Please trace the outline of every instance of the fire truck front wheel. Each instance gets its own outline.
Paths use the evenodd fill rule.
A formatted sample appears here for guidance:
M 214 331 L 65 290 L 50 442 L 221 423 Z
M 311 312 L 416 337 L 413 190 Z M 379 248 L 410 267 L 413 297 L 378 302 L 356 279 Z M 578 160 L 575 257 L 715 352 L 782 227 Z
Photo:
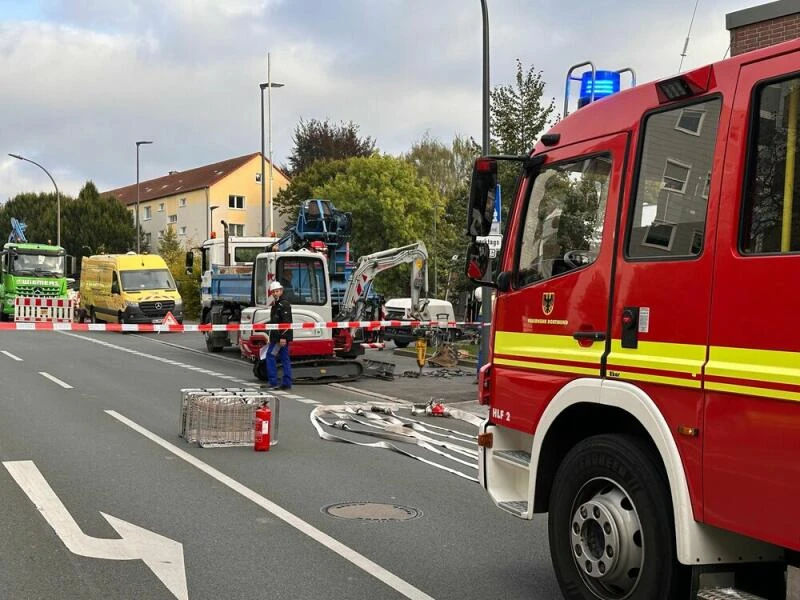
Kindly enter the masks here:
M 666 600 L 679 597 L 685 580 L 682 566 L 677 563 L 672 508 L 666 478 L 653 451 L 637 437 L 621 435 L 598 435 L 582 441 L 567 454 L 557 471 L 550 497 L 549 520 L 549 539 L 553 566 L 563 594 L 567 600 Z

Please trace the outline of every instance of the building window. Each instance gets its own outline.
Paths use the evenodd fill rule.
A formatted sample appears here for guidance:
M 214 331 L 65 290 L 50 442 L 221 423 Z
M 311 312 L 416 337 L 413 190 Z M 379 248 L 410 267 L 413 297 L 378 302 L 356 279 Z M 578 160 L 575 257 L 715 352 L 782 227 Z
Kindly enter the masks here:
M 144 206 L 144 212 L 143 219 L 146 220 L 150 220 L 152 215 L 151 214 L 151 208 L 150 206 L 146 206 L 145 208 Z
M 186 207 L 187 203 L 187 199 L 184 197 L 179 199 L 179 207 Z
M 234 195 L 229 195 L 229 208 L 240 209 L 244 209 L 244 196 Z
M 164 203 L 160 203 L 159 205 L 158 212 L 164 212 L 165 208 L 165 204 Z
M 647 259 L 662 258 L 691 259 L 702 253 L 706 224 L 710 177 L 721 109 L 721 99 L 715 98 L 688 107 L 654 112 L 645 119 L 642 136 L 643 142 L 637 170 L 638 176 L 632 201 L 633 205 L 626 232 L 626 257 L 630 259 Z M 676 131 L 676 123 L 687 124 L 690 109 L 694 115 L 702 113 L 702 127 L 698 127 L 697 135 L 688 136 Z
M 255 175 L 255 182 L 258 184 L 260 184 L 262 180 L 261 177 L 261 173 L 259 172 L 258 171 Z
M 232 224 L 232 223 L 228 225 L 228 231 L 230 236 L 244 236 L 244 224 Z
M 168 223 L 173 224 L 177 223 L 177 215 L 175 214 L 173 215 L 169 215 L 168 218 Z
M 152 234 L 150 233 L 145 233 L 145 246 L 149 248 L 152 242 Z
M 158 231 L 158 238 L 159 240 L 163 239 L 164 235 L 164 231 L 163 229 Z
M 794 133 L 800 125 L 800 79 L 796 78 L 762 86 L 757 92 L 755 109 L 753 115 L 752 134 L 741 224 L 740 247 L 743 254 L 783 254 L 800 252 L 800 182 L 797 177 L 800 170 L 794 167 L 795 157 L 800 154 L 800 144 Z
M 181 226 L 179 229 L 179 233 L 181 236 L 185 236 L 187 232 L 187 227 L 185 226 Z
M 691 166 L 679 162 L 673 159 L 668 158 L 666 161 L 662 181 L 662 188 L 679 193 L 684 193 L 686 190 L 686 186 L 691 168 Z
M 693 135 L 700 135 L 704 118 L 705 118 L 705 111 L 692 108 L 684 108 L 680 113 L 675 128 L 676 130 Z

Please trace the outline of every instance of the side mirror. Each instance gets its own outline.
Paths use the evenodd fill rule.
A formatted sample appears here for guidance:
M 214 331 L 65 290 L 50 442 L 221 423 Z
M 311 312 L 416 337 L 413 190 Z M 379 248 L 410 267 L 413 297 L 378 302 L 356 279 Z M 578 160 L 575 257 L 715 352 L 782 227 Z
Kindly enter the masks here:
M 194 257 L 194 252 L 190 250 L 186 252 L 185 259 L 185 263 L 186 273 L 190 275 L 193 273 Z
M 75 266 L 76 264 L 75 257 L 69 254 L 66 258 L 66 275 L 70 277 L 75 274 Z
M 466 254 L 466 274 L 469 279 L 484 286 L 497 287 L 494 283 L 485 279 L 491 268 L 490 251 L 488 243 L 474 241 L 468 246 Z
M 508 291 L 511 287 L 512 273 L 509 271 L 503 271 L 498 275 L 497 280 L 497 289 L 502 292 Z
M 494 211 L 495 200 L 494 196 L 497 184 L 497 159 L 482 157 L 475 160 L 472 173 L 467 223 L 467 233 L 472 238 L 489 235 Z

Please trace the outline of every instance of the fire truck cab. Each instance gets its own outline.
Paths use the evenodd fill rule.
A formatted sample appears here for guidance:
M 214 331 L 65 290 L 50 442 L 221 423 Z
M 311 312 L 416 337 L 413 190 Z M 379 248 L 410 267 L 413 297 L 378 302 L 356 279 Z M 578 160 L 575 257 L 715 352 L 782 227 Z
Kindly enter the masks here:
M 792 511 L 800 505 L 800 198 L 797 130 L 800 123 L 800 41 L 792 41 L 603 97 L 602 73 L 592 68 L 578 107 L 543 135 L 529 156 L 480 157 L 474 165 L 467 226 L 471 239 L 466 273 L 479 284 L 497 288 L 487 361 L 480 371 L 478 399 L 491 410 L 479 433 L 481 483 L 497 506 L 522 520 L 548 512 L 550 553 L 565 598 L 606 600 L 728 597 L 711 588 L 733 588 L 763 598 L 800 598 L 800 520 Z M 481 238 L 489 234 L 499 160 L 518 160 L 520 173 L 496 265 Z

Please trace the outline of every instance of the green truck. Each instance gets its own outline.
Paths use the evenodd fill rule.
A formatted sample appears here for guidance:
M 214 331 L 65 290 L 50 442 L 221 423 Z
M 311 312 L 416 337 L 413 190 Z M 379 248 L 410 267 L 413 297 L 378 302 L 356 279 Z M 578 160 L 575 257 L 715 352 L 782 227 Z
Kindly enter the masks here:
M 0 283 L 0 321 L 15 320 L 15 297 L 47 298 L 68 300 L 68 291 L 66 273 L 70 271 L 71 257 L 67 257 L 64 248 L 57 246 L 24 242 L 9 242 L 4 245 L 0 257 L 0 269 L 2 276 Z

